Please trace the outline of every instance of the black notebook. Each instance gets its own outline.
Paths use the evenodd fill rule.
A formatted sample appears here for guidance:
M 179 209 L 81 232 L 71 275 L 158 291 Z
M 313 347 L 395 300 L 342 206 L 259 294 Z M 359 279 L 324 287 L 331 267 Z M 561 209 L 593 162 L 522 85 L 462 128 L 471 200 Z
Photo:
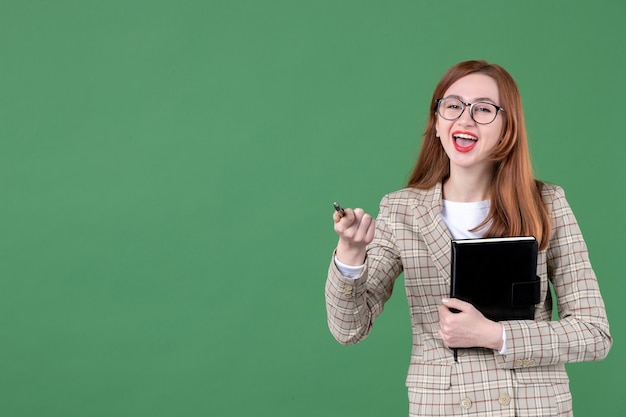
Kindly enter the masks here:
M 452 263 L 450 296 L 471 303 L 486 317 L 494 321 L 524 319 L 534 320 L 535 306 L 540 300 L 540 280 L 536 273 L 538 246 L 534 237 L 513 237 L 505 238 L 462 239 L 452 241 Z

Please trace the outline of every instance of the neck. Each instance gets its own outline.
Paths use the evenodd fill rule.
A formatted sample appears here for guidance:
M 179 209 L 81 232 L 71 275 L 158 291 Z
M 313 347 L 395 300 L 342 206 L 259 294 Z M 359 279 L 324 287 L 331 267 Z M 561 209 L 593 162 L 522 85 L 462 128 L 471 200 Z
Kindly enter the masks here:
M 451 170 L 450 176 L 443 185 L 443 198 L 449 201 L 462 202 L 475 202 L 488 200 L 490 195 L 490 176 L 483 172 L 478 174 L 468 172 L 458 173 Z

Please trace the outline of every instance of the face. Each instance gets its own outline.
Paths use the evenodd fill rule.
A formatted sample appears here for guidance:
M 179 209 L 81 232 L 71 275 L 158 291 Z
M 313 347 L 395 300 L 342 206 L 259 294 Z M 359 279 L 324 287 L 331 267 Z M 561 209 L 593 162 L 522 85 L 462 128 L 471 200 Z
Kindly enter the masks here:
M 451 175 L 460 170 L 487 170 L 492 164 L 489 158 L 502 136 L 504 123 L 504 116 L 500 110 L 495 119 L 491 124 L 478 124 L 470 117 L 470 107 L 466 106 L 461 116 L 455 120 L 446 120 L 437 113 L 436 131 L 444 149 L 450 160 L 450 167 Z M 494 79 L 484 74 L 476 73 L 461 78 L 451 85 L 442 97 L 454 97 L 466 103 L 473 103 L 478 101 L 491 103 L 501 106 L 498 87 Z M 475 113 L 480 110 L 475 108 Z

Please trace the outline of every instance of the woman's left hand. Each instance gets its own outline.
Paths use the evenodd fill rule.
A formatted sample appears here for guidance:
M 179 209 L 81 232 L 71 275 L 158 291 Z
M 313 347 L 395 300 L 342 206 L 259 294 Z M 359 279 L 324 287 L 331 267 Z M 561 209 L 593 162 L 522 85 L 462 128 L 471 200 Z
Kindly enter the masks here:
M 459 348 L 482 347 L 501 351 L 503 342 L 502 337 L 503 328 L 501 324 L 490 320 L 486 318 L 471 304 L 455 298 L 444 298 L 441 305 L 438 306 L 440 328 L 439 333 L 445 344 L 449 347 Z M 455 309 L 461 312 L 453 312 L 449 309 Z

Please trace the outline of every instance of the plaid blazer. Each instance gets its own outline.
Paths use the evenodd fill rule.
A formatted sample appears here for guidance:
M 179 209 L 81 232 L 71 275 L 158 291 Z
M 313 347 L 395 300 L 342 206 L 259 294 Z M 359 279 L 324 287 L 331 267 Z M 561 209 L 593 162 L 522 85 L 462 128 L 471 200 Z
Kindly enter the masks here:
M 537 272 L 541 279 L 542 300 L 537 306 L 534 321 L 503 321 L 507 337 L 507 354 L 483 348 L 460 349 L 457 363 L 438 335 L 438 306 L 450 291 L 450 234 L 440 215 L 442 208 L 442 189 L 440 184 L 429 190 L 405 189 L 386 195 L 381 201 L 374 240 L 367 248 L 366 266 L 360 277 L 353 279 L 342 276 L 332 261 L 330 266 L 325 290 L 328 324 L 332 335 L 343 344 L 357 343 L 368 335 L 376 318 L 391 295 L 395 280 L 403 272 L 411 319 L 413 339 L 410 365 L 406 379 L 411 416 L 572 416 L 572 401 L 564 363 L 599 360 L 606 356 L 612 343 L 604 305 L 581 231 L 560 187 L 546 184 L 543 189 L 543 197 L 551 214 L 553 229 L 548 248 L 539 252 Z M 552 321 L 553 303 L 548 281 L 554 286 L 560 320 Z

